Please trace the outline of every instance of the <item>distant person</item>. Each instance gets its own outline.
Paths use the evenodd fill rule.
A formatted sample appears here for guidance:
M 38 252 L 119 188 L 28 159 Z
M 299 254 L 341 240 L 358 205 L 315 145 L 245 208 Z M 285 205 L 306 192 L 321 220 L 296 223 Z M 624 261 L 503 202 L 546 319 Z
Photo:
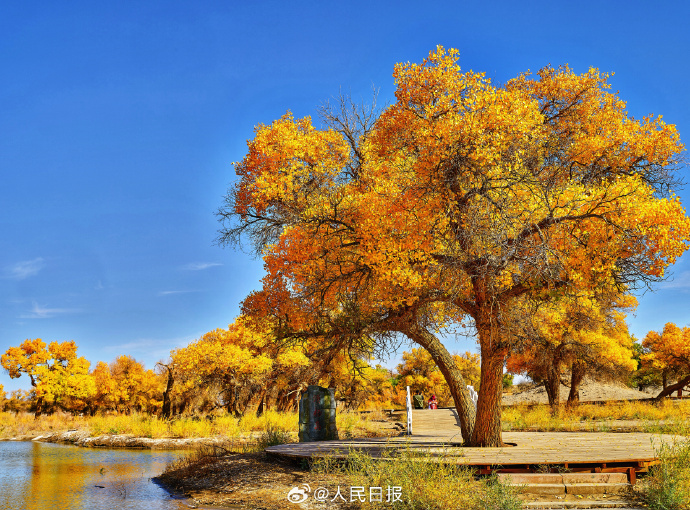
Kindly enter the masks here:
M 429 400 L 428 405 L 429 409 L 433 409 L 433 410 L 437 409 L 438 404 L 437 399 L 435 395 L 434 396 L 433 394 Z

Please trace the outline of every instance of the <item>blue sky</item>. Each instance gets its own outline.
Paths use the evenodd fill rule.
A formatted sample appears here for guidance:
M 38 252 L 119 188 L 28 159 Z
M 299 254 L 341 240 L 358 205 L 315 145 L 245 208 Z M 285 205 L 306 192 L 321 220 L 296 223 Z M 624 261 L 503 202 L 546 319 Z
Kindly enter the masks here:
M 259 284 L 262 263 L 241 252 L 213 245 L 218 225 L 214 214 L 234 177 L 231 162 L 241 160 L 256 123 L 269 123 L 290 109 L 297 117 L 315 115 L 319 104 L 343 91 L 368 100 L 373 86 L 380 90 L 379 102 L 392 102 L 394 86 L 391 76 L 395 62 L 419 62 L 437 45 L 459 48 L 461 67 L 484 72 L 499 84 L 526 70 L 567 63 L 579 73 L 593 67 L 616 73 L 611 82 L 636 118 L 652 112 L 677 125 L 683 140 L 690 144 L 690 51 L 690 5 L 680 1 L 657 3 L 638 1 L 435 2 L 426 7 L 420 1 L 258 2 L 5 2 L 0 9 L 0 223 L 0 351 L 28 339 L 75 340 L 81 353 L 94 363 L 128 353 L 151 367 L 171 350 L 235 319 L 241 299 Z M 628 321 L 638 339 L 670 320 L 682 326 L 690 323 L 690 254 L 672 268 L 676 279 L 641 297 L 637 314 Z M 29 388 L 28 379 L 12 380 L 2 371 L 0 382 L 6 389 Z M 450 343 L 451 350 L 473 349 L 473 342 Z M 679 193 L 686 205 L 690 203 L 689 187 Z

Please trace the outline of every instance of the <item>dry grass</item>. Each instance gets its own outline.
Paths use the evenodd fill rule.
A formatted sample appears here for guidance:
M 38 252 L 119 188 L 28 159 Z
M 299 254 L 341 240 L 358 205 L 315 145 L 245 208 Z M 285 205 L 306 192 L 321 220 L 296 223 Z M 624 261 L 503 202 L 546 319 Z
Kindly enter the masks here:
M 653 510 L 684 510 L 690 508 L 690 442 L 687 438 L 671 444 L 662 444 L 658 452 L 660 463 L 651 467 L 644 485 L 644 499 L 649 508 Z
M 629 426 L 647 432 L 663 432 L 682 428 L 690 416 L 690 401 L 676 401 L 664 400 L 659 403 L 645 402 L 635 402 L 611 403 L 602 405 L 582 404 L 572 408 L 561 406 L 554 411 L 547 405 L 524 405 L 503 408 L 502 419 L 504 430 L 572 431 L 585 429 L 598 430 L 606 430 L 610 421 L 618 420 L 638 422 Z
M 452 462 L 430 462 L 429 452 L 409 449 L 391 450 L 382 461 L 356 451 L 351 452 L 346 462 L 326 457 L 317 460 L 308 472 L 284 461 L 271 458 L 250 448 L 242 452 L 223 448 L 206 448 L 191 453 L 168 466 L 160 480 L 205 504 L 234 506 L 241 503 L 248 506 L 275 509 L 286 508 L 286 497 L 293 488 L 311 486 L 310 501 L 317 496 L 317 487 L 322 496 L 327 490 L 327 506 L 334 509 L 377 508 L 423 510 L 520 510 L 521 503 L 516 489 L 502 484 L 495 478 L 477 480 L 469 470 Z M 358 489 L 363 502 L 351 503 L 351 488 Z M 344 502 L 332 502 L 339 491 L 344 495 Z
M 453 462 L 445 462 L 425 450 L 409 449 L 387 449 L 380 460 L 357 451 L 351 451 L 344 462 L 325 457 L 316 460 L 312 468 L 316 474 L 336 474 L 348 485 L 363 487 L 369 497 L 371 487 L 382 489 L 382 502 L 366 497 L 362 508 L 392 508 L 398 510 L 519 510 L 523 506 L 517 489 L 500 483 L 497 478 L 475 479 L 474 474 L 465 467 Z M 399 501 L 389 501 L 389 491 L 395 487 L 400 496 Z
M 291 412 L 281 413 L 274 411 L 268 411 L 258 418 L 254 413 L 248 413 L 239 418 L 231 415 L 222 415 L 207 419 L 203 419 L 188 417 L 171 420 L 164 420 L 145 414 L 89 416 L 81 417 L 63 413 L 57 413 L 36 418 L 30 413 L 0 413 L 0 438 L 8 438 L 35 435 L 48 432 L 57 432 L 77 429 L 87 431 L 93 436 L 112 434 L 125 434 L 137 437 L 158 438 L 195 438 L 223 436 L 228 438 L 255 437 L 266 431 L 279 431 L 297 437 L 298 425 L 298 413 Z M 376 434 L 379 424 L 371 419 L 376 415 L 362 415 L 356 412 L 339 412 L 337 416 L 337 425 L 342 438 L 368 436 Z
M 182 418 L 171 420 L 163 420 L 151 415 L 135 413 L 128 415 L 108 415 L 89 417 L 80 417 L 62 413 L 41 416 L 35 419 L 31 413 L 0 413 L 0 437 L 6 438 L 17 437 L 48 432 L 54 432 L 78 429 L 87 431 L 94 436 L 110 434 L 128 434 L 136 437 L 159 438 L 189 438 L 225 436 L 230 438 L 249 435 L 273 428 L 297 433 L 297 413 L 286 413 L 268 412 L 258 418 L 252 414 L 239 418 L 229 415 L 220 416 L 212 419 Z
M 63 413 L 56 413 L 52 415 L 44 415 L 35 420 L 33 413 L 22 413 L 0 412 L 0 438 L 7 438 L 20 437 L 33 434 L 37 435 L 41 433 L 64 431 L 78 429 L 86 429 L 87 423 L 87 418 L 75 416 Z
M 381 428 L 377 421 L 378 413 L 371 413 L 363 414 L 351 411 L 339 411 L 336 416 L 336 425 L 341 439 L 346 439 L 358 437 L 376 436 Z

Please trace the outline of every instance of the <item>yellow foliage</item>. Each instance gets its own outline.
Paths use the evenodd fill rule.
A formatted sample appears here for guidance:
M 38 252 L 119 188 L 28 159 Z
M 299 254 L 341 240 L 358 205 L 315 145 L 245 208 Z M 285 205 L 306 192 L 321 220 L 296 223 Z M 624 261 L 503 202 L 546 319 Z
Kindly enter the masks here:
M 77 347 L 74 341 L 68 341 L 60 343 L 53 341 L 48 346 L 40 339 L 31 340 L 27 339 L 18 347 L 10 347 L 1 358 L 1 364 L 8 372 L 11 378 L 19 378 L 23 372 L 29 376 L 38 403 L 37 413 L 41 412 L 43 403 L 48 404 L 61 403 L 68 399 L 82 400 L 91 397 L 95 392 L 95 384 L 93 378 L 88 374 L 89 362 L 83 357 L 77 357 L 76 353 Z
M 440 406 L 450 406 L 452 401 L 450 390 L 442 374 L 427 351 L 421 348 L 414 348 L 409 352 L 403 352 L 403 363 L 398 365 L 397 370 L 399 374 L 397 388 L 404 391 L 408 385 L 412 393 L 420 393 L 428 399 L 431 395 L 436 395 Z M 479 355 L 468 351 L 462 355 L 454 354 L 453 358 L 466 383 L 479 389 L 480 361 Z M 404 398 L 398 404 L 403 404 L 405 393 L 400 393 Z
M 690 373 L 690 327 L 680 328 L 673 323 L 666 323 L 661 333 L 650 331 L 643 340 L 643 346 L 646 351 L 641 357 L 643 364 L 650 366 L 653 370 L 678 377 L 687 377 Z
M 315 321 L 314 307 L 341 310 L 342 298 L 357 290 L 359 310 L 365 316 L 424 302 L 427 307 L 438 301 L 454 304 L 451 321 L 468 312 L 478 323 L 480 340 L 485 337 L 483 314 L 497 314 L 489 309 L 527 293 L 537 296 L 560 285 L 587 292 L 625 271 L 631 279 L 657 278 L 686 250 L 690 232 L 690 222 L 676 195 L 659 198 L 656 181 L 684 150 L 675 128 L 658 118 L 631 119 L 622 100 L 608 91 L 607 75 L 593 69 L 579 76 L 567 67 L 542 69 L 534 76 L 526 73 L 497 88 L 482 73 L 463 72 L 457 64 L 457 51 L 437 47 L 422 64 L 399 64 L 395 68 L 397 102 L 383 112 L 366 138 L 353 141 L 355 148 L 348 153 L 346 137 L 333 130 L 316 130 L 309 119 L 296 120 L 289 114 L 269 125 L 258 127 L 245 158 L 235 166 L 240 179 L 231 195 L 233 212 L 250 230 L 264 218 L 274 232 L 261 246 L 268 272 L 263 292 L 249 297 L 244 306 L 247 313 L 289 317 L 294 329 L 307 328 Z
M 174 395 L 184 399 L 204 388 L 214 386 L 220 393 L 223 405 L 228 409 L 241 414 L 251 402 L 258 404 L 266 394 L 275 391 L 288 392 L 295 376 L 313 365 L 304 347 L 299 345 L 283 345 L 277 342 L 270 323 L 258 320 L 248 320 L 246 316 L 241 316 L 226 329 L 219 329 L 206 333 L 198 340 L 170 353 L 175 375 Z
M 92 401 L 93 405 L 97 408 L 106 409 L 116 409 L 120 411 L 127 411 L 136 410 L 153 412 L 160 408 L 162 404 L 161 399 L 163 379 L 151 370 L 145 370 L 143 364 L 137 361 L 133 357 L 126 355 L 120 355 L 109 365 L 103 362 L 99 362 L 91 374 L 96 386 L 96 393 Z
M 225 230 L 220 242 L 237 242 L 244 234 L 263 255 L 267 272 L 262 290 L 247 297 L 242 312 L 254 317 L 268 317 L 291 331 L 333 333 L 324 337 L 335 343 L 349 337 L 359 339 L 363 331 L 405 333 L 415 326 L 434 332 L 470 317 L 477 328 L 484 370 L 476 419 L 493 422 L 480 431 L 498 430 L 500 416 L 496 399 L 503 361 L 513 347 L 506 319 L 524 297 L 547 300 L 561 294 L 589 294 L 618 282 L 656 282 L 688 247 L 690 222 L 677 196 L 667 190 L 673 183 L 670 173 L 684 149 L 675 127 L 657 117 L 631 118 L 622 100 L 609 91 L 608 75 L 593 69 L 578 75 L 566 66 L 521 75 L 497 87 L 481 73 L 463 72 L 457 62 L 458 51 L 438 47 L 422 62 L 395 66 L 396 102 L 384 110 L 372 125 L 352 127 L 347 114 L 331 123 L 332 129 L 317 130 L 308 119 L 294 119 L 289 113 L 269 126 L 259 126 L 244 159 L 234 166 L 239 178 L 220 214 L 233 225 Z M 620 338 L 601 351 L 612 353 L 611 363 L 625 363 L 624 349 L 615 354 Z M 598 345 L 608 343 L 613 334 L 606 332 L 586 340 Z M 500 444 L 500 438 L 476 438 L 475 444 Z

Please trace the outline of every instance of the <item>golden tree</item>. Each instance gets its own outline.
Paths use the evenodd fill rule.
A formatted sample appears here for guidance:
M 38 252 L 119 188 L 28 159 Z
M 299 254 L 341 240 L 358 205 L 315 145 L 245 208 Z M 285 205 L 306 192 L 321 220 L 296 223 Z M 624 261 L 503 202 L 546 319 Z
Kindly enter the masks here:
M 253 310 L 279 320 L 290 330 L 320 331 L 329 341 L 340 342 L 339 334 L 355 340 L 366 334 L 383 342 L 400 333 L 427 349 L 446 379 L 458 409 L 465 441 L 476 446 L 501 446 L 500 402 L 504 362 L 515 346 L 508 329 L 519 300 L 526 296 L 544 299 L 565 292 L 591 293 L 603 285 L 632 288 L 663 279 L 665 268 L 686 250 L 690 224 L 678 199 L 669 189 L 683 146 L 674 127 L 657 118 L 632 119 L 616 94 L 608 92 L 607 76 L 593 69 L 579 76 L 566 67 L 522 75 L 496 87 L 480 73 L 462 72 L 457 63 L 457 51 L 438 48 L 422 63 L 395 66 L 396 102 L 378 116 L 365 109 L 324 109 L 327 129 L 316 129 L 308 118 L 297 120 L 288 114 L 269 126 L 258 126 L 244 159 L 235 166 L 239 179 L 218 214 L 224 225 L 218 242 L 225 244 L 248 240 L 264 258 L 267 271 L 259 306 Z M 480 391 L 476 417 L 465 391 L 465 381 L 436 333 L 465 319 L 473 322 L 479 340 L 481 359 Z
M 413 348 L 410 352 L 403 352 L 403 362 L 397 366 L 398 380 L 398 387 L 403 391 L 408 385 L 412 391 L 428 396 L 432 394 L 436 395 L 440 406 L 449 406 L 452 398 L 448 384 L 429 353 L 421 348 Z M 454 354 L 453 358 L 466 383 L 478 387 L 480 371 L 480 362 L 479 355 L 467 352 L 462 355 Z
M 28 375 L 35 394 L 35 416 L 41 415 L 46 406 L 63 403 L 65 399 L 69 398 L 85 400 L 95 393 L 95 385 L 93 379 L 88 375 L 89 363 L 84 357 L 77 357 L 77 347 L 74 341 L 67 341 L 60 343 L 53 341 L 48 345 L 40 339 L 27 339 L 19 347 L 10 347 L 0 359 L 1 364 L 8 371 L 10 378 L 19 378 L 23 373 Z
M 119 396 L 120 391 L 117 383 L 112 376 L 109 365 L 103 361 L 99 361 L 91 373 L 95 384 L 96 390 L 91 401 L 91 414 L 95 413 L 97 409 L 107 410 L 110 409 L 114 410 L 120 399 Z
M 161 376 L 152 370 L 146 370 L 143 364 L 127 354 L 116 357 L 110 364 L 99 361 L 91 374 L 95 384 L 96 392 L 90 400 L 91 412 L 101 409 L 129 413 L 136 410 L 152 413 L 158 412 L 162 405 L 163 381 Z
M 173 372 L 175 393 L 179 396 L 193 394 L 201 388 L 217 387 L 220 398 L 227 410 L 238 415 L 243 414 L 249 405 L 257 404 L 261 411 L 268 403 L 268 399 L 272 398 L 279 409 L 291 408 L 300 389 L 310 383 L 303 380 L 309 379 L 314 383 L 322 373 L 314 370 L 302 347 L 282 346 L 275 342 L 271 328 L 259 322 L 252 322 L 242 315 L 226 329 L 217 329 L 202 336 L 199 340 L 171 353 L 171 363 L 167 365 Z M 304 372 L 313 372 L 310 377 Z
M 666 323 L 661 333 L 650 331 L 642 342 L 646 352 L 641 357 L 643 363 L 662 373 L 664 381 L 670 376 L 674 376 L 676 380 L 675 384 L 666 385 L 655 399 L 659 400 L 690 384 L 690 327 L 680 328 L 673 323 Z
M 392 374 L 389 370 L 379 365 L 374 366 L 370 365 L 371 359 L 349 356 L 346 351 L 340 350 L 329 357 L 327 365 L 323 363 L 323 358 L 321 357 L 311 364 L 319 370 L 320 374 L 318 381 L 305 381 L 304 390 L 310 382 L 334 389 L 336 399 L 348 409 L 372 408 L 377 409 L 394 406 L 395 393 L 392 383 Z
M 570 386 L 567 404 L 572 405 L 579 401 L 579 386 L 586 374 L 598 380 L 614 378 L 633 371 L 637 364 L 633 356 L 633 340 L 628 331 L 624 312 L 634 309 L 637 303 L 634 297 L 629 295 L 599 295 L 593 298 L 586 296 L 566 296 L 537 304 L 536 308 L 524 309 L 523 316 L 528 319 L 519 333 L 525 336 L 518 348 L 509 355 L 506 366 L 510 372 L 527 375 L 534 380 L 544 384 L 550 405 L 555 408 L 560 402 L 560 384 Z M 563 380 L 564 370 L 570 371 L 569 383 Z

